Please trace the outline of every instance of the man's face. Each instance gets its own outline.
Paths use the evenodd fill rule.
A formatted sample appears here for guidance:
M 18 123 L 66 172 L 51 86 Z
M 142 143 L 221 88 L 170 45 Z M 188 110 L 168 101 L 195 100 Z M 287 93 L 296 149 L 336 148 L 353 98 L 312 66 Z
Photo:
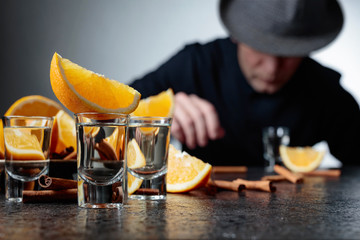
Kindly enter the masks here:
M 242 43 L 237 43 L 237 53 L 239 64 L 248 82 L 252 88 L 256 91 L 260 93 L 265 93 L 272 94 L 276 92 L 282 88 L 289 80 L 296 70 L 304 57 L 282 57 L 274 56 L 257 51 Z

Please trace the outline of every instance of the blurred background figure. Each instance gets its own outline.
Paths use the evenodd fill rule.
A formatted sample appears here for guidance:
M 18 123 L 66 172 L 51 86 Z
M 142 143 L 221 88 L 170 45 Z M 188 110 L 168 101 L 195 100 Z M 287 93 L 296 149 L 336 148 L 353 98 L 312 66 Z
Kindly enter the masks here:
M 257 0 L 220 0 L 219 7 L 221 20 L 229 34 L 228 38 L 217 39 L 204 44 L 197 43 L 189 44 L 157 69 L 130 84 L 146 97 L 171 87 L 175 92 L 175 108 L 172 135 L 182 143 L 186 151 L 214 165 L 263 165 L 262 128 L 269 126 L 284 126 L 290 129 L 290 145 L 299 146 L 311 146 L 321 141 L 327 141 L 332 154 L 345 163 L 356 163 L 357 148 L 360 144 L 360 111 L 356 100 L 339 84 L 340 74 L 335 71 L 321 65 L 309 57 L 310 53 L 324 47 L 333 41 L 341 31 L 344 22 L 342 11 L 336 0 L 298 0 L 294 1 L 272 0 L 267 1 Z

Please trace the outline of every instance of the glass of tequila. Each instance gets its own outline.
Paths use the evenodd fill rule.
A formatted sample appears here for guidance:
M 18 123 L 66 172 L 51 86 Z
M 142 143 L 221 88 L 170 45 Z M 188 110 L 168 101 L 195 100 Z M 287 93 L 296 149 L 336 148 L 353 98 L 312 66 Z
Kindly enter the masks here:
M 127 133 L 126 144 L 127 149 L 126 162 L 125 187 L 127 188 L 125 192 L 128 194 L 128 198 L 133 199 L 148 199 L 153 200 L 166 199 L 166 179 L 168 156 L 168 150 L 170 139 L 170 130 L 172 118 L 166 117 L 130 117 Z
M 86 208 L 121 208 L 125 200 L 123 192 L 122 179 L 124 171 L 125 137 L 128 120 L 128 115 L 113 113 L 100 113 L 90 112 L 88 113 L 79 113 L 75 115 L 77 138 L 77 147 L 78 151 L 77 158 L 78 184 L 78 206 Z
M 6 185 L 6 200 L 12 202 L 21 202 L 23 194 L 22 194 L 24 183 L 36 180 L 43 174 L 47 173 L 48 171 L 50 161 L 49 158 L 49 154 L 51 134 L 53 123 L 53 117 L 23 116 L 5 116 L 2 118 L 4 127 L 5 164 L 5 169 L 7 174 Z
M 277 164 L 282 164 L 282 162 L 279 151 L 280 145 L 289 145 L 290 140 L 289 129 L 286 127 L 281 126 L 273 127 L 275 126 L 270 126 L 265 128 L 264 128 L 262 133 L 264 149 L 264 154 L 263 154 L 265 161 L 265 171 L 268 172 L 273 172 L 274 165 Z

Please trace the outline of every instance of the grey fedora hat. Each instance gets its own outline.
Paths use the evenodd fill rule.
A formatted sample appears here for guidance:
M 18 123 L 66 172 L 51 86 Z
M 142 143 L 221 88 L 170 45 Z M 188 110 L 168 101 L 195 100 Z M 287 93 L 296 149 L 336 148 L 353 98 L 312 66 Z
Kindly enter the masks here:
M 280 56 L 304 56 L 327 45 L 335 39 L 341 31 L 344 19 L 341 8 L 336 0 L 220 0 L 219 7 L 220 13 L 220 17 L 226 29 L 232 38 L 262 52 Z

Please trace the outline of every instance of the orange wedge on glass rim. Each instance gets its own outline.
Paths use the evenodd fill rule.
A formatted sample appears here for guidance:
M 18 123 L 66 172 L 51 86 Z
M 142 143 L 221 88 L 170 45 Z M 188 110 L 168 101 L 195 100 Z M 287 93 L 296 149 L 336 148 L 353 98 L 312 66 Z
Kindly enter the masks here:
M 139 92 L 129 86 L 114 80 L 110 80 L 102 75 L 95 73 L 76 64 L 67 59 L 61 57 L 59 54 L 55 53 L 52 59 L 50 69 L 50 81 L 54 93 L 60 102 L 71 111 L 74 113 L 85 112 L 99 112 L 106 113 L 111 112 L 128 114 L 135 110 L 138 105 L 141 96 Z
M 167 192 L 177 193 L 186 192 L 202 187 L 206 185 L 210 177 L 212 167 L 210 164 L 206 163 L 201 160 L 186 153 L 176 149 L 171 143 L 169 146 L 168 164 L 167 183 Z
M 172 89 L 168 89 L 168 90 L 162 92 L 156 95 L 143 99 L 141 99 L 138 106 L 135 110 L 131 115 L 134 116 L 145 116 L 166 117 L 170 117 L 173 115 L 174 105 L 174 94 Z
M 131 116 L 140 117 L 172 117 L 174 109 L 174 95 L 173 90 L 169 88 L 169 89 L 158 94 L 144 99 L 141 99 L 138 106 L 135 111 L 131 113 Z M 141 127 L 141 131 L 145 134 L 150 134 L 154 133 L 155 135 L 158 130 L 158 127 Z
M 25 130 L 29 129 L 24 129 L 4 128 L 5 143 L 7 154 L 11 160 L 46 160 L 42 150 L 41 146 L 37 137 L 30 132 Z
M 280 155 L 283 162 L 285 166 L 289 169 L 294 172 L 309 172 L 314 170 L 318 168 L 325 154 L 325 151 L 320 151 L 315 149 L 311 147 L 292 147 L 281 145 L 279 151 L 280 149 Z

